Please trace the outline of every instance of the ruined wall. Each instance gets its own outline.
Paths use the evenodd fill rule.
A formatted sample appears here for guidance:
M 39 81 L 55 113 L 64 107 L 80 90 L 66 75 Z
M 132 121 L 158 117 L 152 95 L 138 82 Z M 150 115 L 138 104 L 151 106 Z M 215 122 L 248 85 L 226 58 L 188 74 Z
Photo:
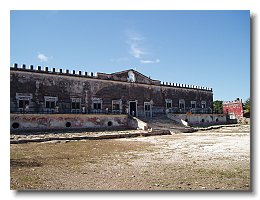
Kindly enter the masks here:
M 93 114 L 95 115 L 72 114 L 44 114 L 46 115 L 38 114 L 10 114 L 10 120 L 11 130 L 33 130 L 56 129 L 73 129 L 78 128 L 82 129 L 82 128 L 86 129 L 91 128 L 89 129 L 98 128 L 128 128 L 128 115 L 101 115 Z
M 165 99 L 172 99 L 172 106 L 178 108 L 179 106 L 179 99 L 184 99 L 186 108 L 191 108 L 191 101 L 196 101 L 196 107 L 201 108 L 201 101 L 206 101 L 207 107 L 212 109 L 213 95 L 211 90 L 207 89 L 191 88 L 164 84 L 158 85 L 126 82 L 110 80 L 104 80 L 100 78 L 74 74 L 54 73 L 47 71 L 16 69 L 11 69 L 10 73 L 11 89 L 10 93 L 11 99 L 11 112 L 15 112 L 17 110 L 18 104 L 16 97 L 17 92 L 27 95 L 32 94 L 32 98 L 30 102 L 30 112 L 41 112 L 45 110 L 44 96 L 57 97 L 57 105 L 61 113 L 71 108 L 71 98 L 81 98 L 80 106 L 85 107 L 87 113 L 93 109 L 92 102 L 94 98 L 102 99 L 102 109 L 110 111 L 112 110 L 112 100 L 122 100 L 122 113 L 127 113 L 129 106 L 129 101 L 134 100 L 137 102 L 137 111 L 138 116 L 144 116 L 144 102 L 151 102 L 153 115 L 157 113 L 165 113 Z M 141 79 L 141 74 L 136 75 L 137 80 Z M 125 79 L 125 73 L 122 73 Z M 148 82 L 150 79 L 146 79 Z

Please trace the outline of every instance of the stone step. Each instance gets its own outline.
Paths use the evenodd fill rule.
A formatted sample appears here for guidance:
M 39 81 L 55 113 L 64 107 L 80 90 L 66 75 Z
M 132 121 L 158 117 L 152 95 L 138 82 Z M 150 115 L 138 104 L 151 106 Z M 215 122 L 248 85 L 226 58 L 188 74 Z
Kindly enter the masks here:
M 143 121 L 147 123 L 149 128 L 150 128 L 154 131 L 158 131 L 160 130 L 167 131 L 167 130 L 171 132 L 172 133 L 186 133 L 195 132 L 196 130 L 192 128 L 184 126 L 184 125 L 173 120 L 168 118 L 167 116 L 163 115 L 161 116 L 159 116 L 151 118 L 139 118 Z

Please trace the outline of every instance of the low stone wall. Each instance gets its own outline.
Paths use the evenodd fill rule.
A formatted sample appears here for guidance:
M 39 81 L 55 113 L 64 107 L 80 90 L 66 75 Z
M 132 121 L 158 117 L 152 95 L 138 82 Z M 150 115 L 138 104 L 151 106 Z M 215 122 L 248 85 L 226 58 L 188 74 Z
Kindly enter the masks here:
M 171 114 L 167 114 L 167 118 L 168 117 L 173 120 L 183 124 L 185 125 L 200 126 L 204 126 L 222 124 L 226 124 L 227 122 L 226 115 L 224 114 L 175 114 L 169 113 Z M 183 123 L 184 121 L 185 123 L 185 124 Z
M 105 128 L 109 129 L 124 128 L 128 128 L 128 115 L 114 115 L 96 114 L 90 115 L 92 114 L 10 114 L 10 125 L 11 130 L 31 130 L 66 129 L 94 129 Z

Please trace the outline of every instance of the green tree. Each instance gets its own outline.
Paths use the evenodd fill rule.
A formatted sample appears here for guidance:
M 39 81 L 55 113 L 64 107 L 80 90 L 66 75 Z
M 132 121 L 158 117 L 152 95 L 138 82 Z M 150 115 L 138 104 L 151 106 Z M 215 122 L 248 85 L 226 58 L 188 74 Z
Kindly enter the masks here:
M 250 96 L 245 102 L 243 105 L 244 108 L 243 108 L 246 112 L 250 112 Z
M 213 102 L 213 109 L 214 113 L 222 114 L 223 112 L 223 104 L 222 106 L 223 101 L 217 100 Z

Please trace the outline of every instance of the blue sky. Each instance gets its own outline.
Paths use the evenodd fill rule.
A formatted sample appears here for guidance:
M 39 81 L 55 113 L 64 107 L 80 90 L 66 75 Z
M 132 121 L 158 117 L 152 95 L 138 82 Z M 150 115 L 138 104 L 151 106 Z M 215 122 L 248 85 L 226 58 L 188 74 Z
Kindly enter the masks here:
M 233 100 L 238 97 L 246 100 L 250 95 L 250 11 L 245 11 L 11 11 L 11 55 L 10 64 L 16 63 L 36 66 L 38 65 L 58 68 L 79 70 L 91 72 L 101 72 L 110 73 L 132 68 L 152 78 L 166 82 L 182 83 L 213 88 L 214 100 Z

